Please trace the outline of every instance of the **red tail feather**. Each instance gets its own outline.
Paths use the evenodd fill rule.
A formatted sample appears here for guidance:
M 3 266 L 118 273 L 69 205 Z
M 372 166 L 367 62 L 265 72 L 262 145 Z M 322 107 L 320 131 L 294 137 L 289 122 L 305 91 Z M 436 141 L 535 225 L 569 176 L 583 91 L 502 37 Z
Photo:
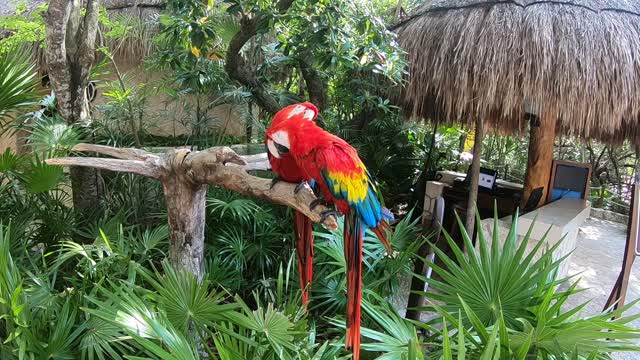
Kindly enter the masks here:
M 381 221 L 378 225 L 377 227 L 372 229 L 378 238 L 385 248 L 388 255 L 392 255 L 392 250 L 388 237 L 387 232 L 391 232 L 391 226 L 385 221 Z
M 347 267 L 347 286 L 346 343 L 346 347 L 353 349 L 353 360 L 359 360 L 360 346 L 361 299 L 362 291 L 362 249 L 363 229 L 358 217 L 351 213 L 345 215 L 344 238 L 344 250 Z
M 296 247 L 298 259 L 299 276 L 300 284 L 302 291 L 302 302 L 306 310 L 309 294 L 309 290 L 313 274 L 313 229 L 311 220 L 302 213 L 297 211 L 294 214 L 294 223 L 296 239 Z

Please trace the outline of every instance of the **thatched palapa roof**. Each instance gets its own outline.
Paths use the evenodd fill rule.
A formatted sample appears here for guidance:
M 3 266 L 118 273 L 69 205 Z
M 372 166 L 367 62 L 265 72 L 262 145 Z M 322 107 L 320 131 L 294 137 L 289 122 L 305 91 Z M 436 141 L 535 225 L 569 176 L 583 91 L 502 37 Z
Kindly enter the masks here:
M 489 126 L 512 132 L 526 130 L 525 109 L 545 117 L 557 117 L 559 130 L 579 136 L 617 142 L 626 138 L 640 143 L 640 0 L 582 0 L 560 1 L 509 0 L 497 1 L 465 0 L 428 1 L 412 15 L 394 27 L 402 47 L 408 54 L 409 80 L 400 100 L 413 115 L 426 118 L 469 123 L 476 117 L 482 118 Z

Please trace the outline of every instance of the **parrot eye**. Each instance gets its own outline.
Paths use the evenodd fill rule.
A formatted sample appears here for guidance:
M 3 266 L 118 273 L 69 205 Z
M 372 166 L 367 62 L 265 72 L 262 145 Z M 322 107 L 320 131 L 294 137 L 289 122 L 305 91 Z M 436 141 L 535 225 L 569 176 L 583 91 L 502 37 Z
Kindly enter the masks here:
M 272 156 L 278 159 L 280 158 L 280 154 L 275 145 L 275 143 L 273 140 L 269 139 L 268 140 L 266 145 L 268 153 Z
M 289 148 L 287 148 L 287 147 L 277 143 L 274 143 L 275 146 L 277 150 L 280 154 L 287 153 L 289 152 Z
M 267 144 L 271 154 L 276 158 L 280 158 L 280 154 L 288 153 L 290 148 L 290 143 L 288 134 L 285 130 L 281 130 L 274 133 L 269 140 Z

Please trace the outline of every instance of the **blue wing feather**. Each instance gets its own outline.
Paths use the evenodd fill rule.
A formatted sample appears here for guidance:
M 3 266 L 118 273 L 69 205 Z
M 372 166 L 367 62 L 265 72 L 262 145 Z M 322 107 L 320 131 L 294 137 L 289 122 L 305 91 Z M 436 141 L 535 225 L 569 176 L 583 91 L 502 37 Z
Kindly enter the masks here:
M 368 188 L 365 196 L 362 200 L 358 201 L 349 200 L 349 195 L 347 192 L 347 186 L 335 182 L 340 180 L 332 178 L 332 177 L 328 171 L 321 171 L 322 177 L 331 192 L 336 199 L 347 200 L 349 204 L 356 214 L 362 221 L 363 225 L 370 227 L 377 227 L 384 216 L 382 212 L 382 208 L 378 196 L 377 190 L 371 179 L 371 176 L 367 170 L 366 175 L 366 181 Z

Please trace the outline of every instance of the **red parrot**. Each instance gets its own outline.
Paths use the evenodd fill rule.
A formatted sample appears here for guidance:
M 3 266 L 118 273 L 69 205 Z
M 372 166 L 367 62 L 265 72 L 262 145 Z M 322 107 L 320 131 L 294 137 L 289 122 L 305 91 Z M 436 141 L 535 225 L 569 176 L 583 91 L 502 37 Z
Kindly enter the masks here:
M 386 230 L 391 230 L 387 221 L 392 219 L 391 214 L 381 206 L 378 193 L 371 177 L 354 148 L 342 139 L 320 128 L 313 121 L 303 121 L 296 117 L 290 117 L 270 127 L 270 140 L 274 143 L 269 149 L 275 157 L 287 156 L 293 159 L 307 182 L 315 182 L 327 201 L 336 205 L 339 212 L 345 215 L 344 228 L 344 250 L 347 266 L 347 322 L 346 347 L 353 349 L 353 359 L 359 360 L 360 336 L 360 307 L 362 287 L 362 248 L 363 234 L 367 226 L 372 228 L 389 253 L 391 252 Z
M 277 148 L 278 144 L 271 137 L 273 133 L 272 129 L 289 118 L 296 117 L 296 119 L 313 122 L 317 116 L 318 110 L 313 104 L 307 102 L 303 103 L 291 105 L 284 108 L 275 115 L 270 126 L 266 132 L 265 141 L 268 157 L 272 170 L 277 176 L 276 180 L 282 180 L 293 183 L 300 183 L 305 181 L 304 175 L 294 160 L 288 153 L 284 152 L 280 153 Z M 306 309 L 308 301 L 308 294 L 310 285 L 312 281 L 313 242 L 314 238 L 312 224 L 311 220 L 302 213 L 296 210 L 294 213 L 294 232 L 298 257 L 299 280 L 302 291 L 302 302 Z

